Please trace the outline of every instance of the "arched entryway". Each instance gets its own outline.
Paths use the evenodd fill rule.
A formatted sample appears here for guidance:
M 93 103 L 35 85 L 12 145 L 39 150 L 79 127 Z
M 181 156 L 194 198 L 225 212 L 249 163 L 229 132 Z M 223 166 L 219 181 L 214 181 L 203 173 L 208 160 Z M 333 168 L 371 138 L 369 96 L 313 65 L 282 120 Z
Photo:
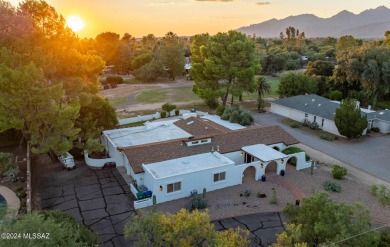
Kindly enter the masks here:
M 291 157 L 287 160 L 287 164 L 294 166 L 296 166 L 297 160 L 297 158 L 293 156 Z
M 272 162 L 268 163 L 265 169 L 265 173 L 266 175 L 269 174 L 276 174 L 277 172 L 277 165 L 276 161 L 270 161 Z
M 279 147 L 275 146 L 274 145 L 273 149 L 279 151 L 280 151 Z
M 256 177 L 256 171 L 255 167 L 251 166 L 250 166 L 246 168 L 243 173 L 242 183 L 248 183 L 254 181 L 255 181 Z

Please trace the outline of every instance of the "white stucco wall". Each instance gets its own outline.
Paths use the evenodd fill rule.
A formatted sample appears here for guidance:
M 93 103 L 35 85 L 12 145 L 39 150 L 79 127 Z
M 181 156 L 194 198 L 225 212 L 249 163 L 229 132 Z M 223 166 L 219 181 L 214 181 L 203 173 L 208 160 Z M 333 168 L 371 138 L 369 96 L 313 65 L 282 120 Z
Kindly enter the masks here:
M 202 193 L 204 188 L 206 188 L 206 191 L 211 191 L 231 186 L 236 185 L 241 183 L 242 175 L 235 172 L 234 165 L 228 165 L 186 174 L 165 178 L 157 179 L 150 173 L 146 170 L 144 177 L 144 185 L 148 187 L 149 191 L 150 189 L 156 197 L 157 203 L 161 203 L 182 198 L 189 197 L 193 190 L 197 190 L 198 194 Z M 181 182 L 181 190 L 176 192 L 167 193 L 167 185 L 175 182 Z M 222 172 L 226 172 L 225 181 L 213 182 L 215 172 L 216 173 L 220 173 Z M 162 186 L 164 190 L 160 191 L 160 186 Z
M 271 112 L 275 113 L 300 122 L 304 122 L 303 121 L 305 117 L 305 113 L 300 111 L 295 110 L 290 108 L 274 104 L 273 105 L 271 101 Z M 311 118 L 310 121 L 313 121 L 313 118 Z
M 375 120 L 374 125 L 374 127 L 378 127 L 379 128 L 381 133 L 390 133 L 390 122 L 383 121 L 379 120 Z

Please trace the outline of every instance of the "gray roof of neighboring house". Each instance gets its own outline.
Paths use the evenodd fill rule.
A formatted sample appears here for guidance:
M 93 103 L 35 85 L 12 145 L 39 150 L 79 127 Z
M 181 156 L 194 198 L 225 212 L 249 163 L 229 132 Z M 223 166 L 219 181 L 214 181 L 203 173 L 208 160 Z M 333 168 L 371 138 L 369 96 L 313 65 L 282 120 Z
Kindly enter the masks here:
M 385 121 L 390 122 L 390 110 L 386 110 L 388 109 L 384 110 L 378 111 L 374 113 L 374 119 L 376 116 L 376 119 Z
M 293 109 L 297 110 L 317 116 L 325 118 L 325 119 L 334 120 L 336 109 L 340 107 L 340 103 L 328 99 L 314 94 L 308 95 L 302 95 L 285 98 L 273 101 L 271 103 L 287 107 Z M 362 115 L 366 115 L 368 119 L 375 119 L 375 112 L 370 113 L 366 113 L 362 111 Z

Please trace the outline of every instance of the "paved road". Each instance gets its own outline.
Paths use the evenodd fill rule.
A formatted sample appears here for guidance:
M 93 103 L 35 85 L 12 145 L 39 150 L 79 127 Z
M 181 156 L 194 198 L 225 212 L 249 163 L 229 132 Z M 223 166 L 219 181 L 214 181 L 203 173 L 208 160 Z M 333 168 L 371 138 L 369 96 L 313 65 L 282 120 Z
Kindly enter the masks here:
M 261 114 L 257 113 L 253 113 L 256 123 L 263 125 L 279 125 L 302 143 L 316 149 L 337 159 L 380 178 L 386 181 L 390 182 L 390 135 L 379 135 L 375 132 L 375 137 L 367 136 L 351 140 L 342 139 L 337 141 L 327 141 L 314 136 L 303 129 L 298 129 L 292 128 L 283 123 L 284 117 L 270 113 L 265 113 Z

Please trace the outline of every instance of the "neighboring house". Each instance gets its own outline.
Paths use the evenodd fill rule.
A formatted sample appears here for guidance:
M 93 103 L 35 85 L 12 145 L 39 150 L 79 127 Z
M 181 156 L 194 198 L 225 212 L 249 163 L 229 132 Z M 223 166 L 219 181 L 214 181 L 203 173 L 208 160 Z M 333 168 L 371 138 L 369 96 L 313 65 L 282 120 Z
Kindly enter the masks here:
M 312 94 L 310 95 L 302 95 L 276 100 L 271 102 L 271 112 L 278 114 L 297 121 L 302 122 L 306 119 L 311 122 L 316 122 L 321 129 L 328 132 L 338 135 L 340 135 L 334 121 L 334 117 L 336 112 L 336 109 L 340 107 L 340 101 L 333 101 L 317 95 Z M 367 109 L 361 108 L 362 115 L 367 116 L 368 129 L 375 127 L 379 128 L 382 133 L 390 133 L 390 110 L 385 110 L 378 112 Z M 363 134 L 367 133 L 365 130 Z
M 310 162 L 306 161 L 304 152 L 287 155 L 279 152 L 292 145 L 299 142 L 279 126 L 255 126 L 246 128 L 240 125 L 227 122 L 216 116 L 206 116 L 201 118 L 197 117 L 190 117 L 186 119 L 145 123 L 145 126 L 131 128 L 103 131 L 102 140 L 111 159 L 115 160 L 117 166 L 125 167 L 128 175 L 132 177 L 134 182 L 131 186 L 131 190 L 135 196 L 139 198 L 145 194 L 150 196 L 154 195 L 157 203 L 165 202 L 190 196 L 194 192 L 200 193 L 204 190 L 211 191 L 231 186 L 242 184 L 244 173 L 249 168 L 255 171 L 255 179 L 259 181 L 266 173 L 284 174 L 287 162 L 291 159 L 296 158 L 298 170 L 310 167 Z M 134 208 L 140 208 L 152 205 L 153 201 L 150 197 L 135 201 Z M 140 193 L 143 189 L 151 192 Z

